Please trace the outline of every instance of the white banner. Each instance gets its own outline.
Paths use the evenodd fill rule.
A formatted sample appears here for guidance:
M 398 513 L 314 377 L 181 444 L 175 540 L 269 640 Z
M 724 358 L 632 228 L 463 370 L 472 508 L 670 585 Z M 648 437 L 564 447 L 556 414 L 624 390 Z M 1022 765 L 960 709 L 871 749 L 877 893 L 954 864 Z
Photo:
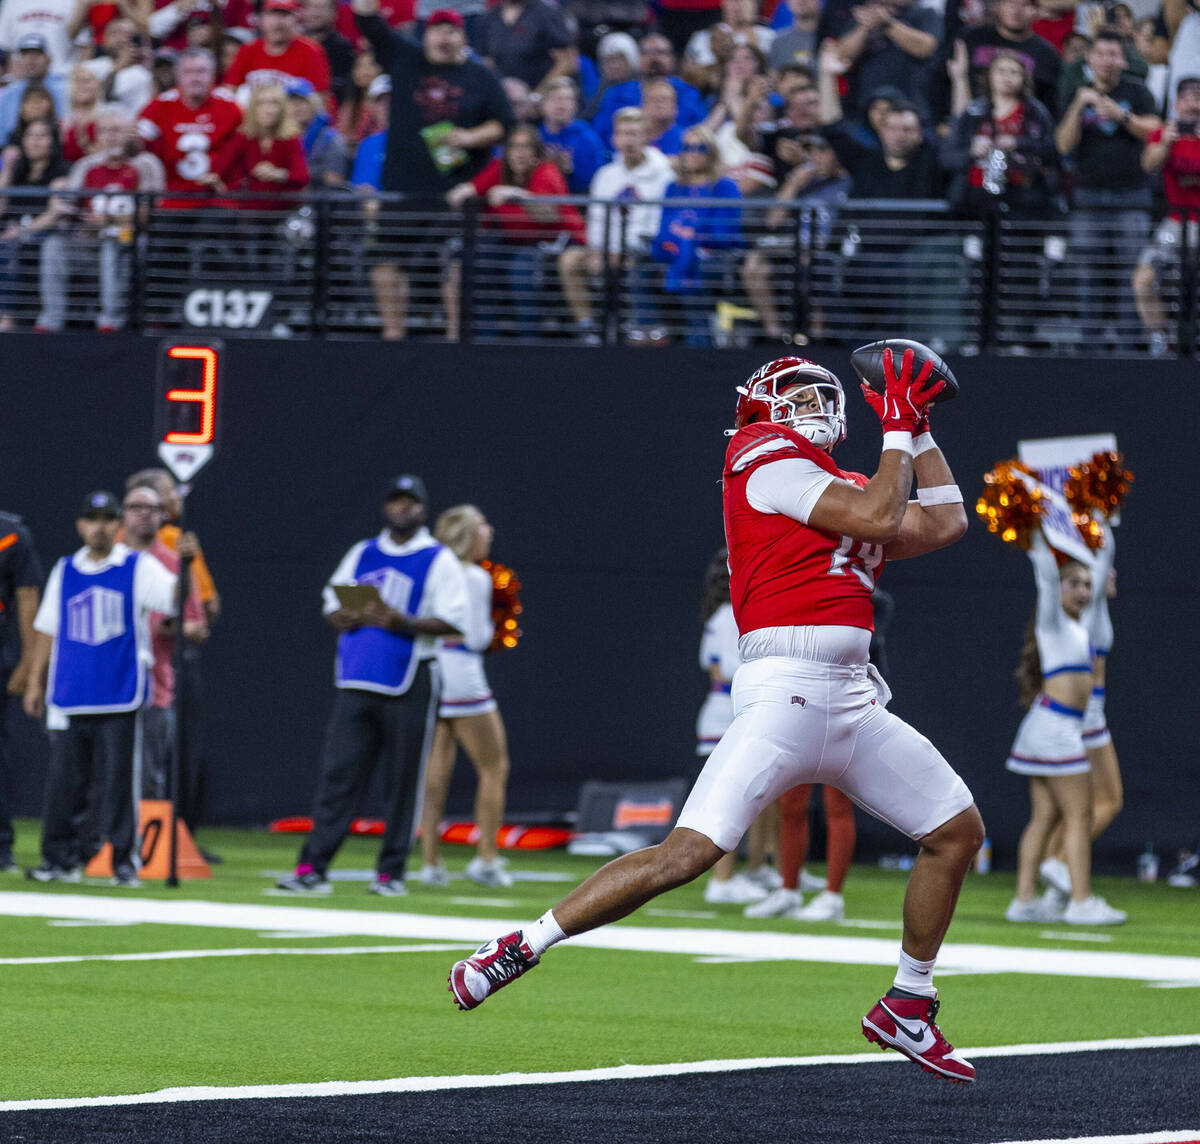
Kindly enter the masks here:
M 1018 472 L 1016 474 L 1030 490 L 1040 491 L 1042 495 L 1041 511 L 1038 517 L 1043 534 L 1050 547 L 1069 557 L 1090 565 L 1094 558 L 1073 520 L 1071 507 L 1062 494 L 1026 474 Z
M 1068 478 L 1071 467 L 1090 460 L 1098 452 L 1117 452 L 1117 441 L 1114 433 L 1097 434 L 1018 441 L 1018 458 L 1034 471 L 1042 483 L 1061 493 Z M 1115 513 L 1109 522 L 1115 527 L 1119 522 L 1119 514 Z

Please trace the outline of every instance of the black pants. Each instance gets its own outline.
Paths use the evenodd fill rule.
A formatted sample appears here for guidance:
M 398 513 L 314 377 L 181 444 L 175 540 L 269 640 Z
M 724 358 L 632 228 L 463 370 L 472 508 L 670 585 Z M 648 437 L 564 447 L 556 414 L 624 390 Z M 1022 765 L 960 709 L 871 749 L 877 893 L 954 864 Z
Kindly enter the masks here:
M 42 843 L 42 859 L 52 865 L 71 869 L 85 861 L 84 840 L 79 835 L 81 813 L 93 775 L 98 776 L 101 793 L 98 824 L 102 837 L 112 843 L 114 867 L 131 864 L 136 840 L 135 805 L 132 787 L 136 713 L 71 716 L 68 729 L 50 732 L 50 757 L 46 788 Z
M 360 690 L 338 689 L 326 731 L 313 813 L 313 827 L 298 860 L 324 874 L 342 842 L 377 764 L 384 766 L 386 823 L 377 866 L 379 873 L 402 879 L 412 841 L 420 782 L 431 737 L 436 702 L 429 660 L 420 662 L 410 688 L 404 695 L 390 696 Z

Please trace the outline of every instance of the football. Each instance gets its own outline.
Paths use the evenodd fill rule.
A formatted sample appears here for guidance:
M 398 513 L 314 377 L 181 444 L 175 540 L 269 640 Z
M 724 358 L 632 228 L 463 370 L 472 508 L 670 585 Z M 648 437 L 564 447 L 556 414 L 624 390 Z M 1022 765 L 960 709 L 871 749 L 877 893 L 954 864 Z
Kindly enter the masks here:
M 959 386 L 952 371 L 942 357 L 926 346 L 916 341 L 905 339 L 885 339 L 862 346 L 854 350 L 851 355 L 851 362 L 859 378 L 879 394 L 885 391 L 883 355 L 885 349 L 892 349 L 894 366 L 898 372 L 905 350 L 913 350 L 913 377 L 918 376 L 926 362 L 931 362 L 933 366 L 930 382 L 940 379 L 946 383 L 944 389 L 934 398 L 934 402 L 945 402 L 957 396 Z

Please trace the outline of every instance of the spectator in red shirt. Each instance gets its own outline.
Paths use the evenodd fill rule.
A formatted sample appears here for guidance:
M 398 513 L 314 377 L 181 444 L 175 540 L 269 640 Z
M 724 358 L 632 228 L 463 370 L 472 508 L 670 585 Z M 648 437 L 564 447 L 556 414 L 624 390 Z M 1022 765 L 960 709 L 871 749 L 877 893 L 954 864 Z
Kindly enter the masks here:
M 208 190 L 213 157 L 229 143 L 242 122 L 242 114 L 236 103 L 214 92 L 215 64 L 211 53 L 203 49 L 189 49 L 180 55 L 176 66 L 177 86 L 147 105 L 138 122 L 138 132 L 148 151 L 160 159 L 166 171 L 166 189 L 175 192 Z M 158 204 L 165 208 L 186 208 L 206 205 L 203 199 L 167 200 Z
M 1187 248 L 1194 256 L 1200 236 L 1200 136 L 1200 76 L 1186 76 L 1178 81 L 1173 117 L 1162 127 L 1156 128 L 1147 138 L 1141 161 L 1145 171 L 1151 175 L 1161 171 L 1168 210 L 1151 243 L 1142 253 L 1132 279 L 1139 315 L 1150 336 L 1150 353 L 1155 356 L 1163 356 L 1169 349 L 1166 311 L 1158 292 L 1157 274 L 1159 267 L 1178 262 L 1184 237 L 1183 230 L 1185 219 L 1187 224 Z
M 242 127 L 214 159 L 213 170 L 206 179 L 215 189 L 274 194 L 281 192 L 298 191 L 308 186 L 309 174 L 298 127 L 283 89 L 275 83 L 252 88 Z M 293 205 L 291 201 L 272 198 L 261 199 L 239 199 L 230 204 L 241 209 L 262 210 L 284 210 Z
M 76 162 L 92 149 L 95 139 L 95 119 L 100 102 L 101 84 L 93 71 L 82 65 L 73 69 L 68 78 L 68 108 L 60 123 L 60 129 L 64 160 L 70 163 Z
M 131 115 L 120 103 L 101 106 L 95 118 L 96 143 L 94 152 L 73 165 L 66 184 L 72 192 L 92 191 L 88 196 L 52 198 L 50 207 L 60 214 L 59 226 L 45 238 L 42 249 L 40 273 L 42 306 L 37 328 L 54 332 L 63 329 L 67 315 L 67 281 L 73 274 L 80 283 L 98 281 L 100 305 L 95 324 L 100 332 L 111 332 L 124 326 L 133 243 L 135 202 L 134 192 L 163 190 L 164 180 L 162 164 L 152 154 L 138 153 Z
M 559 262 L 568 246 L 586 243 L 586 225 L 574 205 L 538 202 L 540 196 L 557 197 L 569 195 L 564 176 L 549 156 L 537 129 L 529 126 L 518 126 L 509 133 L 501 157 L 492 160 L 477 176 L 451 189 L 446 196 L 451 206 L 460 206 L 479 196 L 487 203 L 482 215 L 483 233 L 478 252 L 479 277 L 487 277 L 500 265 L 511 295 L 509 313 L 515 316 L 517 331 L 530 337 L 537 332 L 539 310 L 545 307 L 534 280 L 539 261 L 547 256 L 540 244 L 557 244 Z M 457 297 L 459 264 L 450 264 L 451 295 Z
M 251 87 L 270 83 L 284 88 L 291 77 L 307 79 L 318 94 L 327 99 L 330 93 L 331 77 L 329 61 L 321 47 L 314 41 L 298 34 L 297 0 L 265 0 L 260 15 L 262 38 L 241 47 L 223 80 L 226 85 L 235 89 L 244 85 Z
M 155 0 L 155 9 L 149 20 L 150 32 L 156 44 L 160 42 L 167 48 L 180 51 L 187 47 L 197 46 L 215 48 L 212 36 L 212 28 L 248 30 L 251 17 L 251 6 L 249 0 Z

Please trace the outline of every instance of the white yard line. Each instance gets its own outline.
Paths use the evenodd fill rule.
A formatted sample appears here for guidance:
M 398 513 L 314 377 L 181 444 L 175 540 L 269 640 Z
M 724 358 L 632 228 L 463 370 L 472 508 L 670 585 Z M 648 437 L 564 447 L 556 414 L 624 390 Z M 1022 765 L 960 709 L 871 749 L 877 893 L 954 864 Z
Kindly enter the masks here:
M 409 945 L 320 947 L 251 947 L 216 949 L 176 950 L 95 955 L 71 955 L 32 957 L 0 958 L 0 966 L 44 965 L 89 962 L 135 962 L 255 956 L 295 956 L 454 952 L 472 948 L 464 944 L 426 943 Z
M 253 930 L 299 930 L 331 936 L 367 936 L 479 944 L 529 919 L 481 918 L 289 905 L 241 904 L 93 894 L 61 894 L 0 892 L 0 915 L 121 921 Z M 894 966 L 897 954 L 897 939 L 759 931 L 654 927 L 616 924 L 570 939 L 572 947 L 785 961 Z M 1200 984 L 1200 958 L 1102 950 L 1025 948 L 1012 946 L 947 943 L 938 958 L 939 971 L 966 973 L 1016 973 L 1100 978 L 1165 983 L 1179 987 Z
M 1060 1138 L 1031 1141 L 1010 1141 L 1003 1144 L 1186 1144 L 1193 1144 L 1200 1139 L 1200 1128 L 1189 1130 L 1143 1133 L 1130 1135 Z
M 902 1055 L 871 1053 L 801 1057 L 715 1060 L 649 1065 L 632 1065 L 559 1072 L 420 1077 L 407 1077 L 370 1081 L 329 1081 L 320 1083 L 218 1087 L 214 1086 L 183 1087 L 144 1093 L 82 1098 L 58 1098 L 0 1102 L 0 1112 L 209 1101 L 351 1096 L 509 1087 L 528 1085 L 630 1080 L 787 1067 L 904 1063 Z M 1200 1046 L 1200 1035 L 1116 1039 L 1099 1041 L 999 1046 L 960 1050 L 971 1058 L 996 1058 L 1101 1051 Z M 1149 1136 L 1119 1138 L 1129 1142 L 1159 1139 Z M 1176 1141 L 1185 1138 L 1174 1134 L 1162 1137 L 1162 1141 Z

